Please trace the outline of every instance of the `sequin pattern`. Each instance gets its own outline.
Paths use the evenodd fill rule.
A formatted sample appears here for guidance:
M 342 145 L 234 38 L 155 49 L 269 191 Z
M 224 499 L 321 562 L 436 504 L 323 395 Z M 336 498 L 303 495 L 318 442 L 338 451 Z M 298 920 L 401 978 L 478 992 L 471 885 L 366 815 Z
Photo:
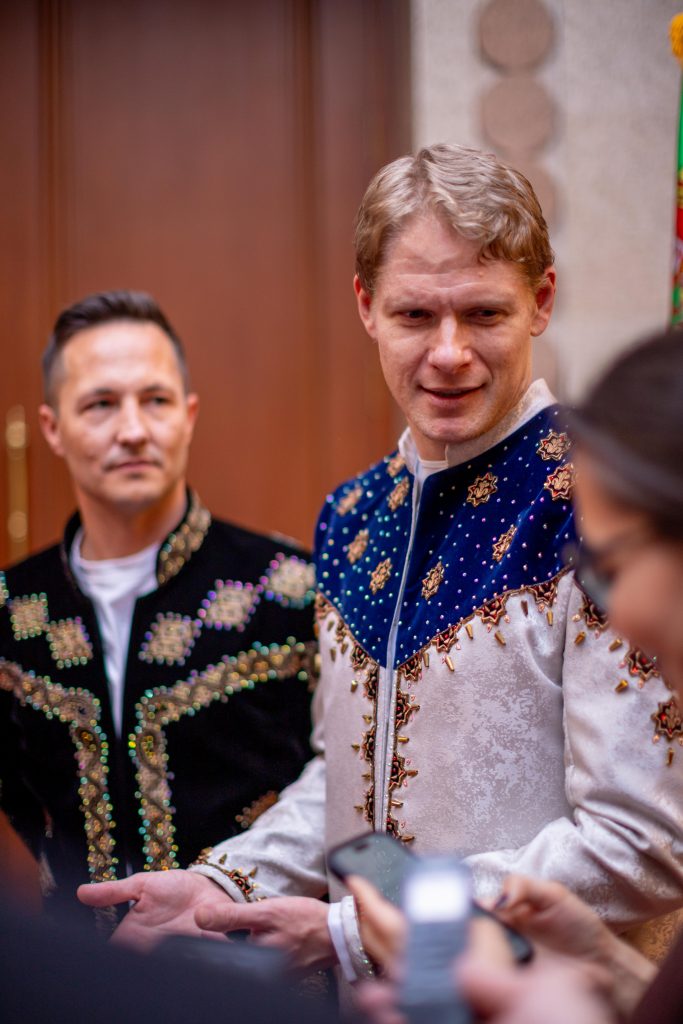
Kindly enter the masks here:
M 285 607 L 304 608 L 313 601 L 315 580 L 314 567 L 304 559 L 277 553 L 257 583 L 228 580 L 217 580 L 202 602 L 194 617 L 172 612 L 159 614 L 146 632 L 138 656 L 142 660 L 150 663 L 183 665 L 203 629 L 233 630 L 240 632 L 245 630 L 261 600 L 274 601 Z
M 147 867 L 154 870 L 178 867 L 171 792 L 168 772 L 165 727 L 185 715 L 192 715 L 215 701 L 227 702 L 235 692 L 298 675 L 302 680 L 313 675 L 314 643 L 290 645 L 259 646 L 233 657 L 226 657 L 222 662 L 168 688 L 162 687 L 147 692 L 136 706 L 137 725 L 128 743 L 134 760 L 141 803 L 140 814 L 142 820 L 143 850 Z
M 99 700 L 85 689 L 68 687 L 55 683 L 47 677 L 39 677 L 23 671 L 19 665 L 0 660 L 0 688 L 12 692 L 20 702 L 42 713 L 49 719 L 55 718 L 67 725 L 74 748 L 75 768 L 79 778 L 78 790 L 86 835 L 88 867 L 92 881 L 112 880 L 116 877 L 115 841 L 113 833 L 112 806 L 108 790 L 108 740 L 100 724 L 101 709 Z
M 16 640 L 32 638 L 37 636 L 46 631 L 48 624 L 48 606 L 46 594 L 42 593 L 13 598 L 9 603 L 11 625 Z
M 92 644 L 81 619 L 77 617 L 50 623 L 47 632 L 47 637 L 52 656 L 60 669 L 85 664 L 93 658 Z
M 201 503 L 194 491 L 191 495 L 188 513 L 178 531 L 169 535 L 159 553 L 157 563 L 157 579 L 160 586 L 166 583 L 178 573 L 191 556 L 202 544 L 211 523 L 211 514 Z

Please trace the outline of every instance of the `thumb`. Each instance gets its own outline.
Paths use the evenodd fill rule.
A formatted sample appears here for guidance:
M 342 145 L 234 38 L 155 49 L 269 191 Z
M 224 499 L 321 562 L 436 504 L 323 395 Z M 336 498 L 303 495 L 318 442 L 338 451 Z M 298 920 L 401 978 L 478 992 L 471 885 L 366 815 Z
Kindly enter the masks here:
M 139 875 L 133 875 L 125 879 L 114 881 L 84 884 L 79 886 L 76 893 L 79 901 L 89 906 L 97 907 L 108 906 L 129 901 L 136 901 L 140 899 L 142 892 L 142 887 Z

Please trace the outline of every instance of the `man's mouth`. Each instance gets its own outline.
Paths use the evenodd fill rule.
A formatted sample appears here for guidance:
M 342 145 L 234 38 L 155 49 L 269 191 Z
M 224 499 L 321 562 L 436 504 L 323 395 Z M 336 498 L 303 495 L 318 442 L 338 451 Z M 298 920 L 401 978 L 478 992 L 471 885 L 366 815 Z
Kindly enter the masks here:
M 133 470 L 159 466 L 156 460 L 141 458 L 132 458 L 109 465 L 108 469 L 113 470 Z
M 438 399 L 449 400 L 453 400 L 462 399 L 472 394 L 477 392 L 481 389 L 481 385 L 476 386 L 452 388 L 445 388 L 422 386 L 422 389 L 429 395 Z

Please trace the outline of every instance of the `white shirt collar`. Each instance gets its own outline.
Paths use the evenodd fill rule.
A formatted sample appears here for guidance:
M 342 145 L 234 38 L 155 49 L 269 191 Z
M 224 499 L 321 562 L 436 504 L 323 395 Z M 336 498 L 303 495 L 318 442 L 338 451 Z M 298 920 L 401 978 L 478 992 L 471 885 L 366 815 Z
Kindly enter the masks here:
M 411 473 L 415 474 L 420 465 L 429 473 L 465 463 L 471 460 L 494 446 L 514 432 L 545 408 L 557 402 L 544 379 L 538 379 L 533 381 L 519 402 L 491 430 L 469 441 L 446 446 L 444 461 L 432 461 L 420 460 L 410 429 L 406 428 L 399 440 L 398 447 Z

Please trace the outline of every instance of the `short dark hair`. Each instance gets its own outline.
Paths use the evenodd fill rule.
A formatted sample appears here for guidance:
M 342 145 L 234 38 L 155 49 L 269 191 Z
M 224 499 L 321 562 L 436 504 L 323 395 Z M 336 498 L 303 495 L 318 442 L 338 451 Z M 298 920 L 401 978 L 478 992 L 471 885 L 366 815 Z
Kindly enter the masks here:
M 57 318 L 42 358 L 42 369 L 45 400 L 54 405 L 55 382 L 63 349 L 70 339 L 83 330 L 116 321 L 150 322 L 157 325 L 166 334 L 174 349 L 181 373 L 185 390 L 189 391 L 189 376 L 183 344 L 155 299 L 145 292 L 122 290 L 114 290 L 90 295 L 63 310 Z
M 676 329 L 654 334 L 622 354 L 591 389 L 581 404 L 570 415 L 571 430 L 580 448 L 599 461 L 605 488 L 614 498 L 643 513 L 660 536 L 683 539 L 683 331 Z

